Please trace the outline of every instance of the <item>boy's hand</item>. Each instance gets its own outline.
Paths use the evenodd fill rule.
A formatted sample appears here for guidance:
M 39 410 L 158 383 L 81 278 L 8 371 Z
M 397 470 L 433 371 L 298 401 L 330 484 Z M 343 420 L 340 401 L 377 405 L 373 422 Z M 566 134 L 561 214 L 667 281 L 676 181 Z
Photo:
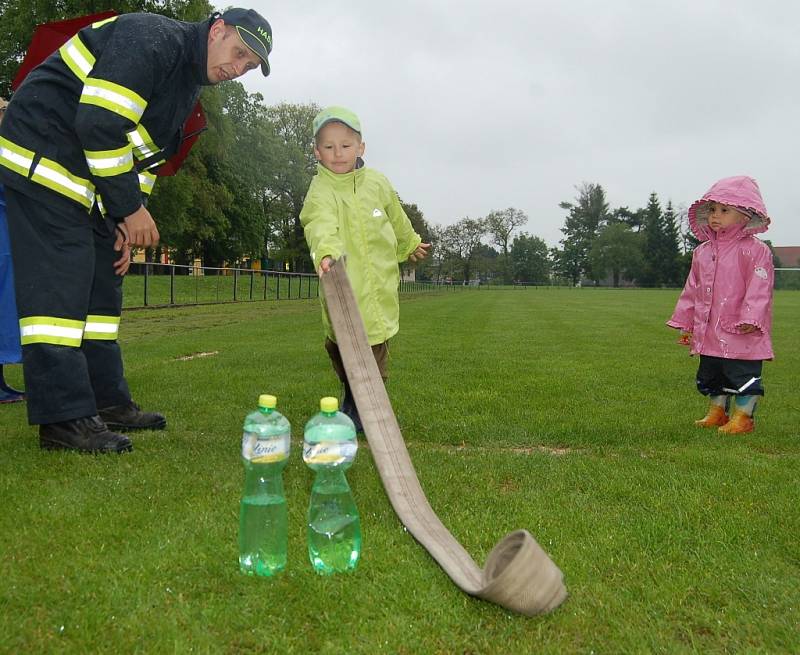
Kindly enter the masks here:
M 682 331 L 677 343 L 681 345 L 690 346 L 691 344 L 692 332 L 686 331 Z
M 756 326 L 755 326 L 751 324 L 743 324 L 739 326 L 739 331 L 744 334 L 748 334 L 753 332 L 757 330 Z
M 431 243 L 420 243 L 412 254 L 408 256 L 409 261 L 415 263 L 420 260 L 425 259 L 428 253 L 428 249 L 431 247 Z
M 318 274 L 320 278 L 324 275 L 323 274 L 328 272 L 333 264 L 333 260 L 330 256 L 326 256 L 320 262 Z

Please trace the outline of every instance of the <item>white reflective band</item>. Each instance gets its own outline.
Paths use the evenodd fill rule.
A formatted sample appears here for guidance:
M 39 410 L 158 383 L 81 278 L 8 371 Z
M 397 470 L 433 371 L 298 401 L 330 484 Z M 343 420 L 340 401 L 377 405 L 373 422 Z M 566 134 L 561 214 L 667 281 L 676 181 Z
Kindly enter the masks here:
M 80 342 L 83 336 L 83 330 L 80 328 L 73 328 L 55 325 L 38 324 L 26 325 L 20 327 L 20 331 L 21 337 L 39 336 L 62 337 L 76 340 Z
M 84 332 L 88 332 L 108 334 L 117 334 L 119 329 L 119 324 L 92 322 L 87 322 L 85 325 Z
M 141 190 L 149 195 L 151 193 L 154 187 L 155 183 L 155 177 L 151 174 L 139 173 L 138 177 L 140 185 Z
M 739 394 L 744 391 L 757 381 L 761 379 L 760 377 L 752 377 L 750 380 L 737 390 Z
M 94 64 L 93 62 L 89 62 L 84 56 L 82 52 L 78 49 L 72 41 L 68 41 L 64 47 L 68 55 L 74 64 L 78 67 L 85 77 L 92 71 Z
M 94 201 L 94 192 L 85 186 L 77 183 L 61 173 L 50 168 L 47 165 L 40 161 L 34 170 L 34 174 L 42 177 L 69 190 L 78 195 L 85 198 L 89 201 L 89 207 Z
M 98 170 L 105 170 L 114 168 L 132 166 L 133 162 L 133 157 L 131 152 L 129 152 L 123 156 L 102 158 L 86 157 L 87 162 L 91 169 Z
M 128 132 L 128 137 L 137 154 L 137 157 L 143 159 L 155 154 L 156 151 L 150 148 L 150 144 L 146 144 L 142 136 L 136 129 L 132 131 Z
M 0 146 L 0 159 L 4 159 L 25 169 L 29 170 L 33 160 L 6 147 Z
M 144 107 L 123 94 L 97 86 L 92 85 L 87 83 L 84 87 L 82 95 L 91 98 L 97 98 L 113 106 L 119 107 L 133 115 L 140 118 L 144 111 Z

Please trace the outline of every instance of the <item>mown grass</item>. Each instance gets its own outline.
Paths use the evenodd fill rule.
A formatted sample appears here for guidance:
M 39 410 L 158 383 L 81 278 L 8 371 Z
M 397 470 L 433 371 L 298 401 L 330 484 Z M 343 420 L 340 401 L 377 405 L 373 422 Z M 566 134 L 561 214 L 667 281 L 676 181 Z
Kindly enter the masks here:
M 40 452 L 21 405 L 0 407 L 0 577 L 0 652 L 551 653 L 791 653 L 800 651 L 800 516 L 797 473 L 800 467 L 796 381 L 800 293 L 776 293 L 774 338 L 778 359 L 765 365 L 766 398 L 757 415 L 757 432 L 730 439 L 691 426 L 706 407 L 692 386 L 695 366 L 664 324 L 678 292 L 523 289 L 404 296 L 401 335 L 392 343 L 389 392 L 422 485 L 443 521 L 479 563 L 508 530 L 528 528 L 563 571 L 570 596 L 562 608 L 545 617 L 525 618 L 462 594 L 401 526 L 387 500 L 366 446 L 348 475 L 362 515 L 364 555 L 354 576 L 316 577 L 306 559 L 304 515 L 312 478 L 299 456 L 300 429 L 321 396 L 338 392 L 323 349 L 317 301 L 271 302 L 125 313 L 122 330 L 129 382 L 141 404 L 168 413 L 168 432 L 136 436 L 134 453 L 116 458 Z M 289 570 L 275 580 L 244 578 L 237 569 L 238 502 L 242 479 L 239 451 L 240 422 L 260 392 L 274 392 L 294 427 L 295 449 L 285 474 L 290 516 Z

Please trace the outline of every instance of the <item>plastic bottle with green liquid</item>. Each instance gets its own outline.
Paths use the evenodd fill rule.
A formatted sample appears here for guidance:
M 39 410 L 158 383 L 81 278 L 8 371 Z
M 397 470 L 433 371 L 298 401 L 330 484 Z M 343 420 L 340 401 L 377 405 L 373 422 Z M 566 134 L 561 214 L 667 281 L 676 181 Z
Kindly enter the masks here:
M 344 472 L 351 466 L 357 451 L 356 431 L 352 421 L 348 416 L 338 410 L 338 399 L 326 396 L 320 400 L 320 412 L 311 418 L 305 426 L 303 457 L 306 464 L 316 473 L 308 509 L 307 526 L 308 551 L 311 563 L 316 572 L 323 575 L 354 570 L 360 557 L 361 547 L 361 532 L 358 511 Z
M 288 420 L 276 410 L 277 400 L 275 396 L 263 394 L 258 399 L 259 408 L 245 417 L 242 441 L 242 456 L 245 472 L 244 489 L 240 504 L 239 557 L 240 570 L 247 575 L 272 576 L 285 569 L 287 557 L 287 507 L 282 477 L 289 456 L 291 428 Z

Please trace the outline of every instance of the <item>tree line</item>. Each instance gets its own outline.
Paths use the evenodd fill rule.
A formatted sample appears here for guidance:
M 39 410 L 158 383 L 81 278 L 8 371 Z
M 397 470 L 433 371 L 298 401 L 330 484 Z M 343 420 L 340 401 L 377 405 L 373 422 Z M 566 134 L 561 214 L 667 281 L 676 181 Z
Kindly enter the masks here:
M 148 260 L 157 261 L 166 249 L 172 262 L 189 264 L 199 257 L 205 266 L 250 265 L 257 261 L 265 268 L 311 273 L 313 268 L 299 218 L 303 200 L 316 168 L 312 147 L 312 119 L 320 108 L 316 103 L 265 105 L 263 95 L 248 93 L 238 81 L 203 88 L 201 99 L 209 128 L 197 141 L 178 175 L 160 178 L 147 204 L 161 231 L 161 245 L 147 253 Z M 464 217 L 446 226 L 428 223 L 421 208 L 412 202 L 402 203 L 416 231 L 433 246 L 431 257 L 415 267 L 417 279 L 459 283 L 480 282 L 575 285 L 584 283 L 620 285 L 624 282 L 645 286 L 680 286 L 684 281 L 695 242 L 688 229 L 684 209 L 677 213 L 669 201 L 664 209 L 654 192 L 645 207 L 634 210 L 624 207 L 610 209 L 601 185 L 584 182 L 574 200 L 559 203 L 566 213 L 559 247 L 551 248 L 540 238 L 521 230 L 529 219 L 523 211 L 512 207 L 490 211 L 484 218 Z M 2 0 L 0 14 L 6 32 L 0 46 L 0 96 L 10 97 L 10 85 L 37 24 L 113 9 L 119 12 L 148 11 L 184 20 L 201 20 L 209 16 L 213 7 L 203 0 L 61 0 Z

